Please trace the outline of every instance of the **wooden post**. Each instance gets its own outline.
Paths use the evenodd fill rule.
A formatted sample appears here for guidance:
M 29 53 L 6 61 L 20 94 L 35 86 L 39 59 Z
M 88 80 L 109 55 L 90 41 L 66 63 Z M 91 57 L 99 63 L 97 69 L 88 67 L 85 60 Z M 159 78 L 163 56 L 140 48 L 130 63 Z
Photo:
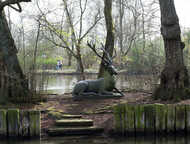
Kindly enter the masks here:
M 176 121 L 175 125 L 176 129 L 176 132 L 184 132 L 185 130 L 185 116 L 186 118 L 185 113 L 185 105 L 177 105 L 176 108 Z
M 29 135 L 29 124 L 30 126 L 29 119 L 29 112 L 27 111 L 20 111 L 20 124 L 19 131 L 19 135 L 23 137 L 28 137 Z
M 125 109 L 126 113 L 126 122 L 125 120 L 126 124 L 126 132 L 127 136 L 135 136 L 135 114 L 134 109 L 135 111 L 135 106 L 133 105 L 126 104 L 125 108 L 126 110 Z
M 7 115 L 8 129 L 8 136 L 13 136 L 14 137 L 19 135 L 19 109 L 10 109 L 7 111 Z
M 167 111 L 167 107 L 165 105 L 161 104 L 155 104 L 156 114 L 156 119 L 155 119 L 156 121 L 155 126 L 157 134 L 160 134 L 165 132 L 167 127 L 166 123 Z
M 30 133 L 30 137 L 40 137 L 41 129 L 40 122 L 41 114 L 40 116 L 40 111 L 32 110 L 30 111 L 29 112 L 29 116 L 30 124 L 29 129 Z
M 155 129 L 155 113 L 156 115 L 155 110 L 155 105 L 147 104 L 149 105 L 145 105 L 144 107 L 145 113 L 145 135 L 154 135 Z
M 186 121 L 185 122 L 186 132 L 190 132 L 190 105 L 186 105 Z
M 144 106 L 142 105 L 137 105 L 135 111 L 135 126 L 136 130 L 135 128 L 136 134 L 144 134 L 145 124 L 145 115 Z
M 120 103 L 118 106 L 117 104 L 114 108 L 114 119 L 115 117 L 114 121 L 115 131 L 117 134 L 122 134 L 122 118 L 121 114 L 122 116 L 121 110 L 122 112 L 122 106 Z
M 6 115 L 6 113 L 7 115 L 6 110 L 0 110 L 0 137 L 3 137 L 7 135 L 7 126 Z
M 167 105 L 167 133 L 171 133 L 175 132 L 175 106 L 171 105 Z

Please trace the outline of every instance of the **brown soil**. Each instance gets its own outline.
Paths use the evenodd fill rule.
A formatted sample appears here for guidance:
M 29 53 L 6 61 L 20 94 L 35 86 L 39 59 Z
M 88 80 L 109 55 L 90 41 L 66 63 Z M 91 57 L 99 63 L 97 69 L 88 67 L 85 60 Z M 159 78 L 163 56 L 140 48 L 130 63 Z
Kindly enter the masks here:
M 72 98 L 71 94 L 57 95 L 49 95 L 48 98 L 47 102 L 40 103 L 40 104 L 35 106 L 35 109 L 37 109 L 45 112 L 43 113 L 42 114 L 42 121 L 41 125 L 42 129 L 42 132 L 45 132 L 49 127 L 53 126 L 54 122 L 54 120 L 51 116 L 50 118 L 46 112 L 47 111 L 57 111 L 62 113 L 71 114 L 81 114 L 83 118 L 87 118 L 95 120 L 94 121 L 94 125 L 100 127 L 104 127 L 106 131 L 107 132 L 111 130 L 113 125 L 113 113 L 112 106 L 121 103 L 147 103 L 151 102 L 151 95 L 146 93 L 140 92 L 129 92 L 131 93 L 126 92 L 124 97 L 120 98 L 99 99 L 85 99 L 78 101 L 74 101 Z

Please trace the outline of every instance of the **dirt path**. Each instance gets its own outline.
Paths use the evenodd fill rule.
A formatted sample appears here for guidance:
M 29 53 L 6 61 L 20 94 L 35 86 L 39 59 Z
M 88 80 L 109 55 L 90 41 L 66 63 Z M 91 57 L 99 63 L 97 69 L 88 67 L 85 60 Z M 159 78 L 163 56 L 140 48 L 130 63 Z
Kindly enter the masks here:
M 59 113 L 74 114 L 82 114 L 83 118 L 89 118 L 94 120 L 94 125 L 97 126 L 106 128 L 107 132 L 111 130 L 113 125 L 113 112 L 112 107 L 120 103 L 149 103 L 151 98 L 151 95 L 146 93 L 140 92 L 132 92 L 128 93 L 126 92 L 124 97 L 120 98 L 97 99 L 85 99 L 78 101 L 74 101 L 72 98 L 71 94 L 68 94 L 53 96 L 50 95 L 47 102 L 40 103 L 40 104 L 35 106 L 35 109 L 41 110 L 45 112 L 43 113 L 42 114 L 42 130 L 45 132 L 48 128 L 52 126 L 54 122 L 54 118 L 50 116 L 47 112 L 47 111 L 51 111 Z

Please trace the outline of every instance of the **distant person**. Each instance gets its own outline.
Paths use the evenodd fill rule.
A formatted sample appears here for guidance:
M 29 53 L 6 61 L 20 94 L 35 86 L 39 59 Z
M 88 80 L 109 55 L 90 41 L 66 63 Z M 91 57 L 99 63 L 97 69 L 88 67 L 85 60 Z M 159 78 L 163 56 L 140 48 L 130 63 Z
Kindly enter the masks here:
M 62 62 L 60 60 L 59 69 L 63 70 L 62 69 L 62 65 L 63 66 Z
M 60 60 L 57 60 L 56 70 L 59 70 L 60 68 Z

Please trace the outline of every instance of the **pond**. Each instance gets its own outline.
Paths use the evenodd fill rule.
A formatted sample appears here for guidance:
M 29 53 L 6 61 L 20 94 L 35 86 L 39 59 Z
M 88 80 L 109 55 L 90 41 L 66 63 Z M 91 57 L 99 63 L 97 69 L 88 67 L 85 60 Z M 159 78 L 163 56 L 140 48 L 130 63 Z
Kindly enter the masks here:
M 171 137 L 153 138 L 142 138 L 144 137 L 138 138 L 119 138 L 115 139 L 111 138 L 103 138 L 94 136 L 95 137 L 74 137 L 70 137 L 62 138 L 64 137 L 49 138 L 45 140 L 33 140 L 17 141 L 13 140 L 1 141 L 0 144 L 186 144 L 190 143 L 190 138 L 186 137 Z
M 48 74 L 44 75 L 37 75 L 36 77 L 38 86 L 39 88 L 42 81 L 43 83 L 43 89 L 50 91 L 57 94 L 70 93 L 76 83 L 82 77 L 79 75 L 74 75 L 56 74 Z M 158 78 L 154 76 L 150 75 L 129 75 L 121 74 L 116 76 L 116 87 L 119 89 L 128 89 L 147 90 L 151 90 L 154 88 L 154 84 L 158 83 Z M 87 76 L 86 74 L 86 79 L 96 79 L 97 75 L 95 74 L 88 74 Z

